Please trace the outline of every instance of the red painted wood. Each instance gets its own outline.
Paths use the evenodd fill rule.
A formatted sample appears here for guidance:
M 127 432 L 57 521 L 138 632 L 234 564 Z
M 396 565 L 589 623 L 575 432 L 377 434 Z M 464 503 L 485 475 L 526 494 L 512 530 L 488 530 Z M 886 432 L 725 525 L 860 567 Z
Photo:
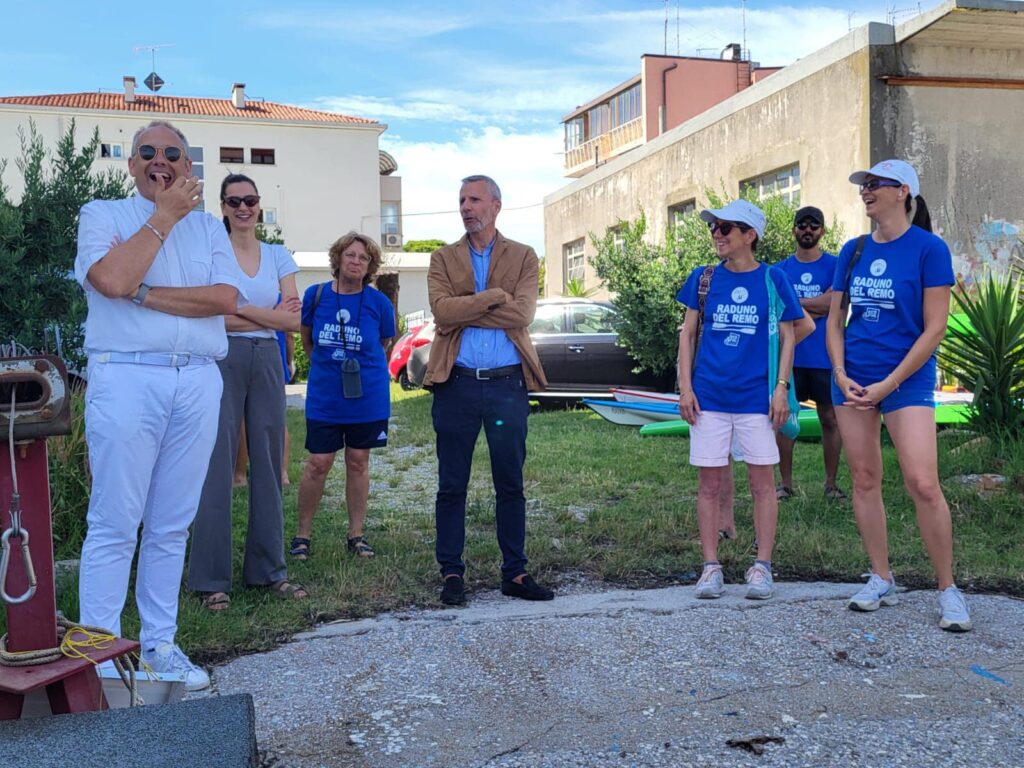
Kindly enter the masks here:
M 22 527 L 28 530 L 30 537 L 29 546 L 37 580 L 37 588 L 34 597 L 20 605 L 6 605 L 8 633 L 7 647 L 11 652 L 52 648 L 57 644 L 52 535 L 48 481 L 47 449 L 45 440 L 36 440 L 25 444 L 15 444 L 15 455 L 22 516 Z M 9 512 L 13 486 L 10 463 L 10 451 L 5 438 L 0 455 L 0 532 L 10 526 Z M 6 588 L 9 595 L 22 595 L 28 586 L 19 540 L 11 538 L 11 557 Z
M 25 667 L 12 667 L 0 666 L 0 696 L 4 692 L 22 694 L 59 681 L 74 675 L 83 670 L 89 670 L 95 678 L 95 665 L 86 659 L 74 659 L 66 657 L 52 663 Z M 117 638 L 107 650 L 98 651 L 90 648 L 87 652 L 92 660 L 99 663 L 125 653 L 137 651 L 139 647 L 138 642 Z
M 0 692 L 0 720 L 11 720 L 20 718 L 23 705 L 23 695 L 10 693 Z
M 46 688 L 52 714 L 64 714 L 89 711 L 96 711 L 108 708 L 102 689 L 102 684 L 94 668 L 80 670 L 80 671 L 56 683 L 50 684 Z

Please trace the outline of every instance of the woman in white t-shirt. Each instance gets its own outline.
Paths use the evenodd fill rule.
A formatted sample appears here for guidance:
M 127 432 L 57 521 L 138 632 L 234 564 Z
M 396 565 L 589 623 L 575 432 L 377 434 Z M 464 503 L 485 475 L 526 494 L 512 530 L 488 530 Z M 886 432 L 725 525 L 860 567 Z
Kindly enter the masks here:
M 226 358 L 217 362 L 224 381 L 217 440 L 210 463 L 194 525 L 189 563 L 188 588 L 202 595 L 204 606 L 212 612 L 229 608 L 232 579 L 231 502 L 235 459 L 243 421 L 250 460 L 248 526 L 242 576 L 246 585 L 265 587 L 277 596 L 290 600 L 309 596 L 302 586 L 288 581 L 284 554 L 281 470 L 285 407 L 284 381 L 275 331 L 298 332 L 301 308 L 294 275 L 299 269 L 286 248 L 261 242 L 255 237 L 260 213 L 260 199 L 255 183 L 245 175 L 231 174 L 222 181 L 220 198 L 223 216 L 241 272 L 241 289 L 248 302 L 235 314 L 224 317 L 230 347 Z

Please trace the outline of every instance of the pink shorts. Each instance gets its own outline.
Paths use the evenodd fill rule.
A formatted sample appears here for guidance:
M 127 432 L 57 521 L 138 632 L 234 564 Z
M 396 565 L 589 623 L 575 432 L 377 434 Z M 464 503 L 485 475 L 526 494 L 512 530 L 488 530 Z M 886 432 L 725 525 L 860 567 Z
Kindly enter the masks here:
M 757 465 L 776 465 L 780 460 L 773 427 L 767 414 L 736 414 L 703 410 L 690 430 L 690 464 L 699 467 L 711 467 L 728 466 L 731 445 L 736 447 L 746 463 Z

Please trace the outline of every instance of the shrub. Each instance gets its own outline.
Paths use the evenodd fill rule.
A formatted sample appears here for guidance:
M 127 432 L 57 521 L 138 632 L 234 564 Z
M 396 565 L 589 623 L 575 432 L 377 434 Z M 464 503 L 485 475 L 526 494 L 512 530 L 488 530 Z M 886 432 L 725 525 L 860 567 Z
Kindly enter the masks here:
M 47 442 L 52 518 L 54 552 L 56 559 L 78 558 L 86 531 L 86 520 L 91 482 L 89 472 L 84 420 L 84 395 L 82 387 L 72 387 L 70 394 L 71 416 L 71 434 L 48 438 Z
M 1020 296 L 1021 283 L 1019 278 L 998 278 L 990 275 L 970 291 L 960 282 L 953 293 L 954 302 L 968 319 L 966 324 L 951 318 L 946 338 L 937 353 L 940 368 L 960 381 L 974 393 L 970 419 L 971 427 L 984 434 L 1006 434 L 1014 440 L 1024 436 L 1024 309 Z
M 639 368 L 659 375 L 667 373 L 676 365 L 678 331 L 685 309 L 676 300 L 676 295 L 693 268 L 718 261 L 706 226 L 696 210 L 666 230 L 663 244 L 648 242 L 646 218 L 642 211 L 634 222 L 621 222 L 602 238 L 590 235 L 597 252 L 592 262 L 598 276 L 615 298 L 618 314 L 619 341 L 637 362 Z M 759 239 L 756 255 L 759 260 L 770 264 L 780 262 L 794 251 L 792 227 L 797 206 L 777 196 L 757 201 L 749 191 L 745 196 L 764 210 L 767 220 L 765 236 Z M 823 250 L 836 253 L 843 240 L 843 227 L 834 220 L 819 243 Z M 706 189 L 707 207 L 719 208 L 729 201 L 728 197 Z

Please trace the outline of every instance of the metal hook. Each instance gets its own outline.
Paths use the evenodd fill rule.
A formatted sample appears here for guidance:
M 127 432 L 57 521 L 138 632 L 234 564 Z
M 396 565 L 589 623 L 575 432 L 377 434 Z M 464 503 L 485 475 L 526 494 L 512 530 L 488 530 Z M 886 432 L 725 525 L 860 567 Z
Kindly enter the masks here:
M 16 597 L 10 596 L 7 592 L 6 584 L 11 556 L 11 547 L 9 539 L 16 533 L 9 527 L 0 538 L 0 599 L 9 604 L 15 605 L 26 602 L 33 597 L 36 591 L 37 582 L 29 547 L 29 535 L 27 530 L 21 528 L 19 537 L 23 563 L 23 567 L 29 583 L 27 590 L 20 596 Z

